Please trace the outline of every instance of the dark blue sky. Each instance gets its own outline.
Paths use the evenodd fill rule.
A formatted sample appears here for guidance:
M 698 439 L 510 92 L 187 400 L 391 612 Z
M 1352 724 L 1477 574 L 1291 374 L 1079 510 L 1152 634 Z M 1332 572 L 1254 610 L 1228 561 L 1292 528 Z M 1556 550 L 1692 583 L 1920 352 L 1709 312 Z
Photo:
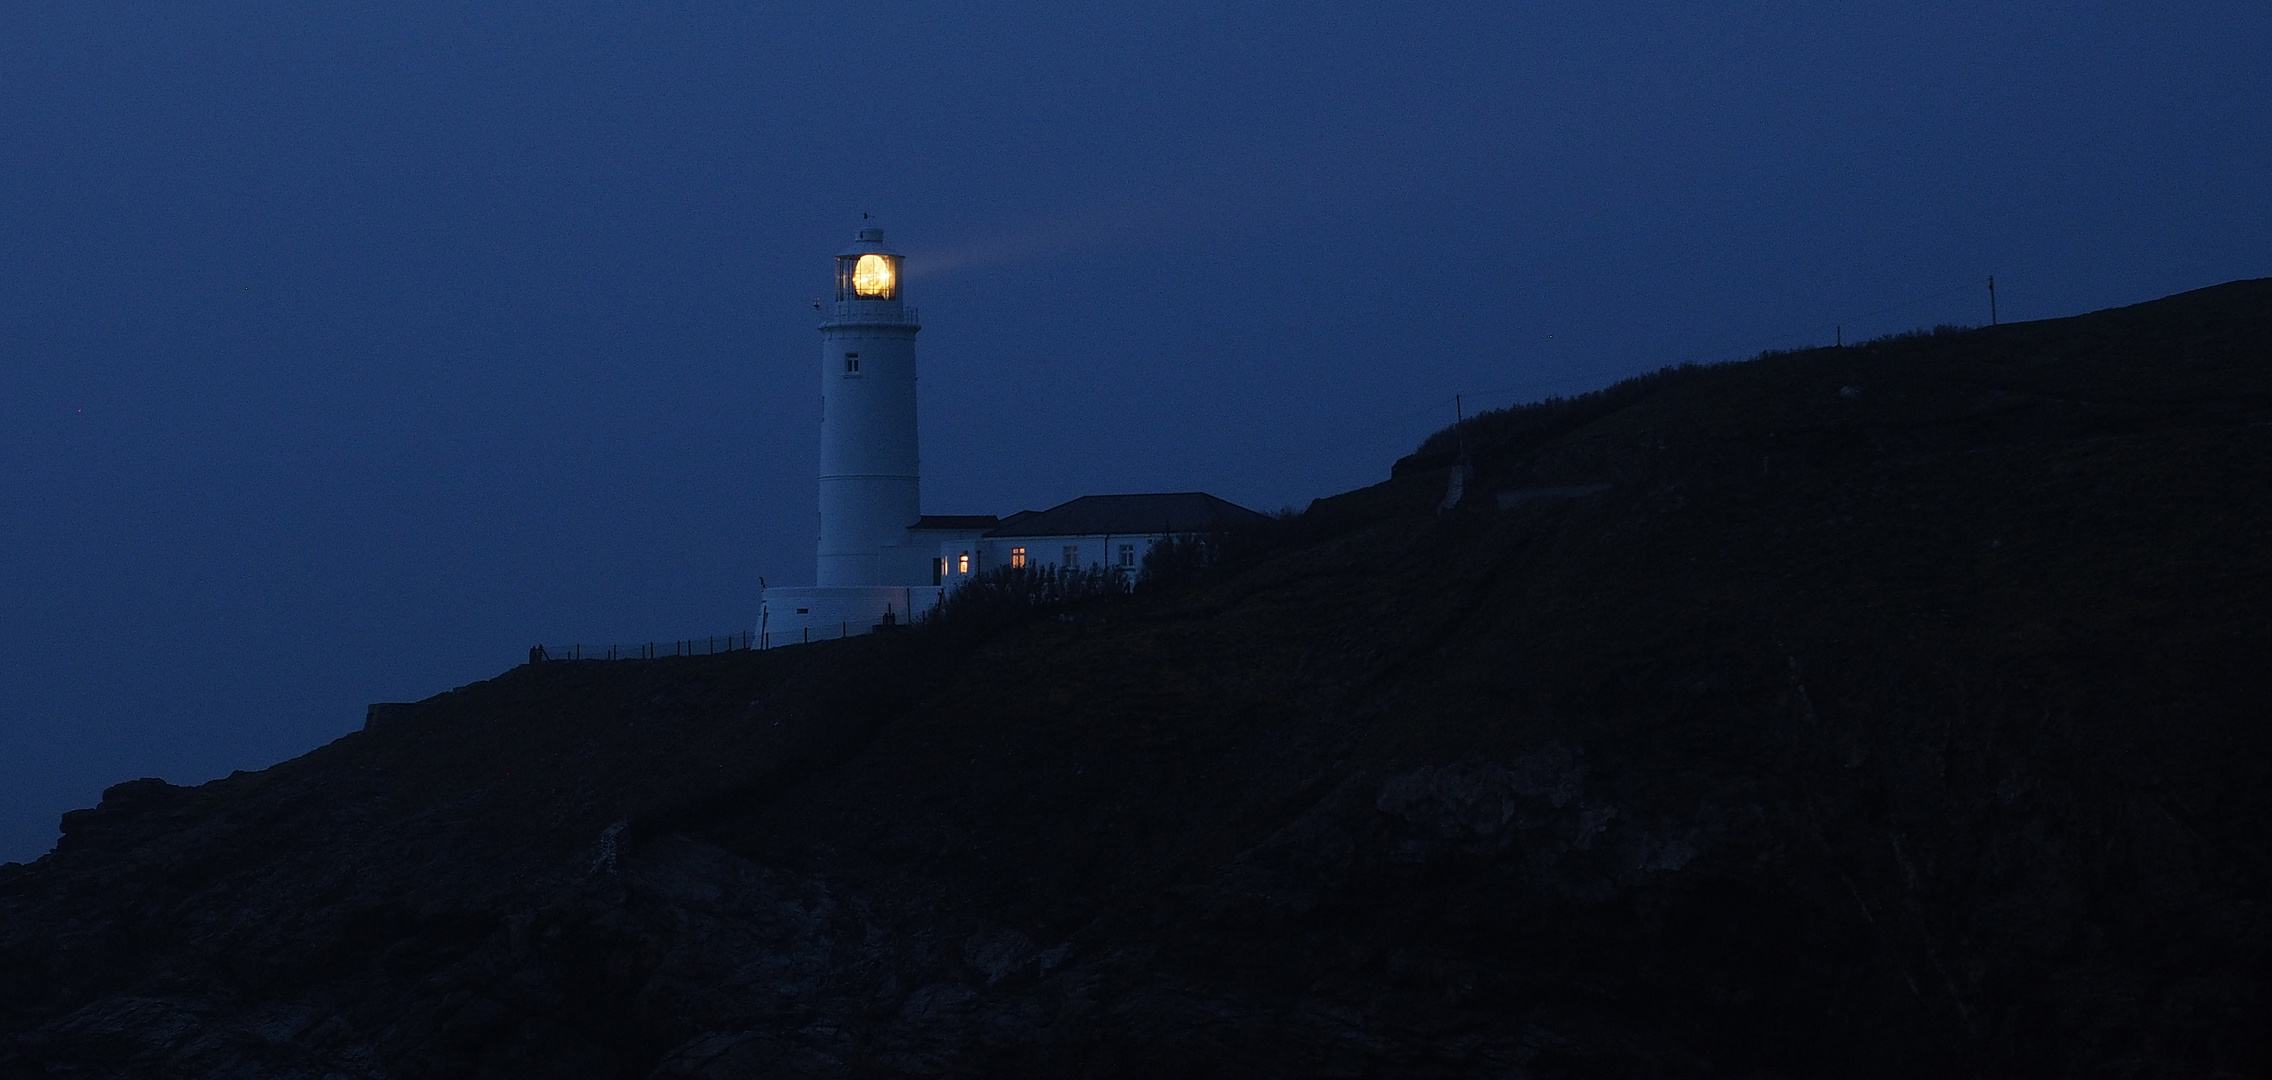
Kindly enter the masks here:
M 1996 274 L 2007 320 L 2064 315 L 2272 271 L 2272 11 L 2234 0 L 2160 14 L 2118 4 L 1344 5 L 180 4 L 9 3 L 0 17 L 0 858 L 31 859 L 51 845 L 57 814 L 141 774 L 190 783 L 291 757 L 357 726 L 366 701 L 415 699 L 510 667 L 532 642 L 668 639 L 748 628 L 758 579 L 810 581 L 818 375 L 812 299 L 866 210 L 907 253 L 910 298 L 921 306 L 926 509 L 1004 513 L 1094 492 L 1202 489 L 1266 510 L 1375 481 L 1465 394 L 1478 407 L 1581 389 L 1658 366 L 1943 322 L 1986 321 L 1979 287 L 1863 319 L 1856 316 Z

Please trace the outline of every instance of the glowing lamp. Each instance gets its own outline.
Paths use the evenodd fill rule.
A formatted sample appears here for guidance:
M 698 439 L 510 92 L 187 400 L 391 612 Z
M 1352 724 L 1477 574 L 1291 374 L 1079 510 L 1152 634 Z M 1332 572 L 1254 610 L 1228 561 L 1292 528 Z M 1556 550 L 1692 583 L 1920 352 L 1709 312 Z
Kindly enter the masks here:
M 851 274 L 855 295 L 865 298 L 888 298 L 895 292 L 896 274 L 891 259 L 883 255 L 869 253 L 860 255 Z

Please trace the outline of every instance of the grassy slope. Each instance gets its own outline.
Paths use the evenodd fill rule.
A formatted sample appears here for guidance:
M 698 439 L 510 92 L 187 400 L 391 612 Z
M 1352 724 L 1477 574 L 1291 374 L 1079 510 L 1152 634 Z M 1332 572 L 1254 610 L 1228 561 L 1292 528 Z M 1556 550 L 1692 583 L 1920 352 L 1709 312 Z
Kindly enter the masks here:
M 1272 548 L 1181 591 L 976 638 L 915 634 L 708 659 L 523 668 L 279 767 L 197 788 L 128 791 L 73 821 L 58 855 L 0 874 L 0 1033 L 47 1026 L 20 1063 L 234 1060 L 90 1029 L 108 1001 L 157 999 L 214 1031 L 287 1003 L 342 1020 L 294 1038 L 310 1062 L 366 1051 L 398 1073 L 444 1075 L 582 1046 L 546 1068 L 643 1071 L 706 1031 L 770 1031 L 767 1053 L 825 1056 L 859 1071 L 1374 1073 L 2130 1073 L 2184 1075 L 2267 1068 L 2267 688 L 2272 446 L 2272 283 L 2260 280 L 2095 315 L 1682 371 L 1584 407 L 1483 416 L 1423 447 L 1389 483 L 1319 503 Z M 697 839 L 799 883 L 820 954 L 799 990 L 768 996 L 702 968 L 682 909 L 593 885 L 597 835 L 620 820 L 625 861 Z M 1607 494 L 1495 510 L 1499 490 L 1594 483 Z M 1460 510 L 1435 514 L 1453 447 L 1465 443 L 1476 473 Z M 463 994 L 488 994 L 516 1018 L 465 1034 Z M 546 994 L 495 989 L 542 971 Z M 993 953 L 1027 960 L 985 977 Z

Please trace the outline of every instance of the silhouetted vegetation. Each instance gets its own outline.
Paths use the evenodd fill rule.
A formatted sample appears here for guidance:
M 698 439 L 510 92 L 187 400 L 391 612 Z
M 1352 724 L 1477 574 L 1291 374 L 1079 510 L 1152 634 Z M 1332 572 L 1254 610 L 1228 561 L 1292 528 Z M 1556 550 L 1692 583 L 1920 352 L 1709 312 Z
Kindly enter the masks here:
M 1501 456 L 1525 452 L 1667 389 L 1695 379 L 1715 365 L 1682 364 L 1626 379 L 1602 389 L 1566 398 L 1560 397 L 1479 413 L 1429 436 L 1413 453 L 1392 465 L 1392 476 L 1450 466 L 1464 452 L 1474 456 Z
M 974 575 L 970 581 L 955 589 L 919 624 L 936 632 L 952 634 L 987 634 L 1094 602 L 1125 596 L 1132 590 L 1128 576 L 1095 565 L 1083 570 L 1062 570 L 1055 566 L 1026 567 L 1002 566 Z
M 1312 512 L 1287 507 L 1257 519 L 1224 526 L 1206 533 L 1181 535 L 1153 545 L 1144 557 L 1135 590 L 1152 594 L 1181 585 L 1215 571 L 1243 567 L 1274 551 L 1323 539 L 1335 527 L 1326 515 L 1316 514 L 1314 502 Z
M 1429 435 L 1414 452 L 1392 465 L 1392 476 L 1452 466 L 1463 452 L 1478 461 L 1527 453 L 1564 434 L 1570 433 L 1669 389 L 1689 384 L 1718 368 L 1820 351 L 1815 348 L 1767 350 L 1746 361 L 1671 366 L 1620 381 L 1605 388 L 1566 398 L 1559 397 L 1482 412 Z M 1954 324 L 1939 325 L 1887 334 L 1847 347 L 1857 349 L 1949 338 L 1980 329 Z
M 1939 324 L 1929 328 L 1920 328 L 1884 334 L 1861 343 L 1866 346 L 1944 337 L 1966 333 L 1978 328 L 1954 324 Z
M 1218 563 L 1229 541 L 1229 531 L 1223 530 L 1211 534 L 1174 536 L 1152 544 L 1143 557 L 1137 588 L 1153 592 L 1192 579 Z

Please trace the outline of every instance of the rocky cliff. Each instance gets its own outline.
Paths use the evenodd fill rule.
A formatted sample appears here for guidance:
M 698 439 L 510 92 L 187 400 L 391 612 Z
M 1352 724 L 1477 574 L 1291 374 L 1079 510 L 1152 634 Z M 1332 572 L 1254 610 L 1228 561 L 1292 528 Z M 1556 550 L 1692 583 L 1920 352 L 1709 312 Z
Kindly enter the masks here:
M 373 726 L 291 762 L 189 789 L 135 780 L 71 816 L 52 855 L 0 869 L 0 1075 L 125 1077 L 1356 1076 L 2234 1076 L 2272 1073 L 2272 689 L 2272 281 L 2257 280 L 2074 319 L 1920 336 L 1661 374 L 1584 398 L 1484 416 L 1429 441 L 1386 484 L 1320 502 L 1185 583 L 985 629 L 941 627 L 765 652 L 647 661 L 541 663 L 373 717 Z

